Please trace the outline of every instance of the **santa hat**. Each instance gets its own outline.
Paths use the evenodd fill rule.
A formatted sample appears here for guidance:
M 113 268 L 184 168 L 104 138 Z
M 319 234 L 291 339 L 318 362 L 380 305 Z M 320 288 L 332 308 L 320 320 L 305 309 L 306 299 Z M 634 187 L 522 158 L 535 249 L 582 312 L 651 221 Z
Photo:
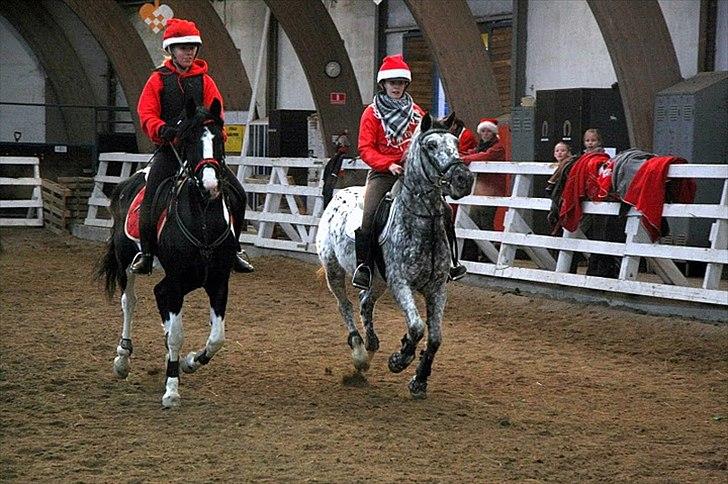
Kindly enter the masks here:
M 397 54 L 385 57 L 377 75 L 377 83 L 389 79 L 406 79 L 407 81 L 411 81 L 411 72 L 409 67 L 404 60 L 401 54 Z
M 176 18 L 172 18 L 166 21 L 166 26 L 163 37 L 163 49 L 167 50 L 170 47 L 175 44 L 202 44 L 200 33 L 194 22 Z
M 497 119 L 493 118 L 482 118 L 479 123 L 477 127 L 477 133 L 484 129 L 488 129 L 488 130 L 497 134 L 498 132 L 498 123 Z

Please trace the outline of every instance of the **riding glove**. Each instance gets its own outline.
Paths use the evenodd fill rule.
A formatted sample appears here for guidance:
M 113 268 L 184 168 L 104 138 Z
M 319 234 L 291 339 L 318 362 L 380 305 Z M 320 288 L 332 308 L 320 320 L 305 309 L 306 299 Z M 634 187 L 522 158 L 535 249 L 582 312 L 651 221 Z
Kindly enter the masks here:
M 166 141 L 170 141 L 174 140 L 178 133 L 178 131 L 176 127 L 166 124 L 161 127 L 159 131 L 159 137 Z

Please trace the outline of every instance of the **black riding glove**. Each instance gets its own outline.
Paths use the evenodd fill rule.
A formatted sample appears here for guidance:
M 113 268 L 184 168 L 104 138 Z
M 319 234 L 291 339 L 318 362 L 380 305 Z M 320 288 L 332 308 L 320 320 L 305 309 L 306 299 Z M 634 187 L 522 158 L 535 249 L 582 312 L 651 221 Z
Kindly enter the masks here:
M 178 131 L 176 127 L 169 125 L 163 125 L 159 131 L 159 137 L 166 141 L 170 142 L 176 138 Z

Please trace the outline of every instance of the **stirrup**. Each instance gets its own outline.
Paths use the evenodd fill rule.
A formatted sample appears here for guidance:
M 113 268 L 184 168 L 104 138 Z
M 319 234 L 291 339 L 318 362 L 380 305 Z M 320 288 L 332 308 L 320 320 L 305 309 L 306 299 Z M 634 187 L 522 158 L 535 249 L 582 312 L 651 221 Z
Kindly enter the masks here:
M 247 255 L 244 250 L 239 250 L 241 251 L 237 252 L 234 259 L 233 268 L 234 271 L 240 273 L 250 273 L 255 271 L 255 269 L 252 265 L 247 259 Z
M 371 271 L 369 267 L 364 264 L 360 264 L 356 269 L 353 276 L 352 281 L 353 286 L 360 289 L 367 290 L 371 287 L 372 280 Z
M 153 266 L 153 258 L 152 254 L 138 252 L 132 262 L 130 266 L 131 272 L 138 274 L 151 274 Z
M 451 281 L 456 281 L 464 277 L 467 273 L 466 267 L 458 263 L 456 266 L 450 267 L 449 272 L 449 277 Z

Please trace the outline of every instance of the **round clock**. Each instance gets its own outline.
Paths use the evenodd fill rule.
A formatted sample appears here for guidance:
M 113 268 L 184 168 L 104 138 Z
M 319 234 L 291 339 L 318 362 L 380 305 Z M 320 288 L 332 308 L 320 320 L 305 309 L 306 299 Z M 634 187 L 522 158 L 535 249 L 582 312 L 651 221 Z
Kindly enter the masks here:
M 331 78 L 335 78 L 339 76 L 341 72 L 341 65 L 336 61 L 331 61 L 326 64 L 325 68 L 325 72 L 327 76 Z

